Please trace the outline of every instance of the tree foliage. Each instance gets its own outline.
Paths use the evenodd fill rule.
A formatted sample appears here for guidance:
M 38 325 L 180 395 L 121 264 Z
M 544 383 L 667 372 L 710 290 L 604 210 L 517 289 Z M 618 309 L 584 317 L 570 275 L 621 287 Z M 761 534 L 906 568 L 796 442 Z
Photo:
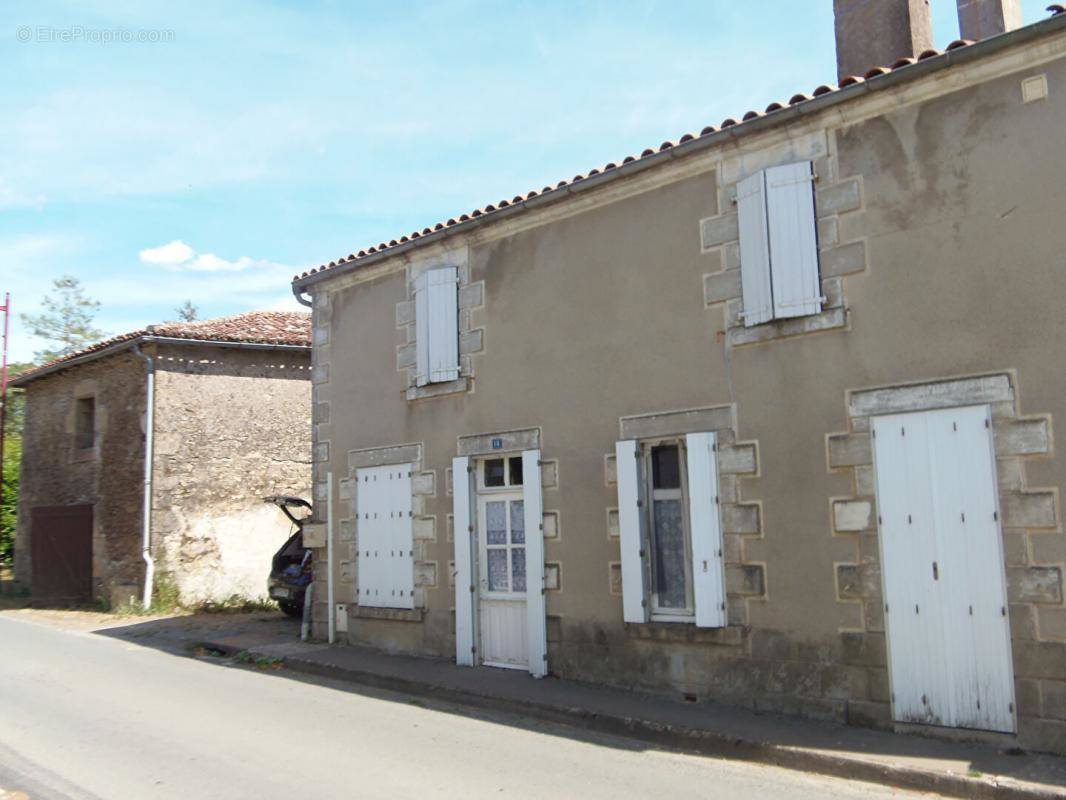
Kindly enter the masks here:
M 12 563 L 17 517 L 17 508 L 19 481 L 19 472 L 21 460 L 21 436 L 8 436 L 5 442 L 2 466 L 3 480 L 3 499 L 0 505 L 0 565 L 8 565 Z
M 185 322 L 190 322 L 199 319 L 199 309 L 193 304 L 191 300 L 187 299 L 180 306 L 175 309 L 179 320 Z
M 69 353 L 103 337 L 103 332 L 93 326 L 93 320 L 100 306 L 99 302 L 87 296 L 79 280 L 71 276 L 64 276 L 54 280 L 51 292 L 43 300 L 44 310 L 38 314 L 21 314 L 21 319 L 33 335 L 47 340 L 51 346 L 34 354 L 38 361 L 47 361 Z

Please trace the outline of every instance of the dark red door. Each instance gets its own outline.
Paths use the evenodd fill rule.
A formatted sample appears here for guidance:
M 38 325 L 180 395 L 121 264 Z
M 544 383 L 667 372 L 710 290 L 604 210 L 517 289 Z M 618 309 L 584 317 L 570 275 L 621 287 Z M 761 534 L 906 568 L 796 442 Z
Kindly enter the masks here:
M 93 507 L 88 505 L 37 507 L 32 509 L 31 553 L 32 563 L 32 589 L 34 597 L 58 600 L 89 601 L 92 597 L 92 545 Z

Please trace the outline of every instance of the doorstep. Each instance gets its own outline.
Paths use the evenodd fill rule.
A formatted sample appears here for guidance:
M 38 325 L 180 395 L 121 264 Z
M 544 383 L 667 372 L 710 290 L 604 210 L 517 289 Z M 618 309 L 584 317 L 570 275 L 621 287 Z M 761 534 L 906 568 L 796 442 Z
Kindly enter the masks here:
M 496 712 L 511 713 L 608 734 L 638 739 L 660 747 L 713 756 L 761 762 L 777 766 L 958 797 L 1007 799 L 1066 798 L 1066 758 L 1036 754 L 1010 755 L 989 744 L 948 741 L 775 715 L 711 703 L 683 703 L 667 698 L 551 678 L 536 680 L 521 672 L 487 668 L 464 668 L 445 660 L 386 654 L 369 648 L 297 642 L 276 636 L 245 634 L 204 641 L 202 645 L 231 655 L 244 650 L 253 656 L 284 660 L 285 667 L 294 671 Z

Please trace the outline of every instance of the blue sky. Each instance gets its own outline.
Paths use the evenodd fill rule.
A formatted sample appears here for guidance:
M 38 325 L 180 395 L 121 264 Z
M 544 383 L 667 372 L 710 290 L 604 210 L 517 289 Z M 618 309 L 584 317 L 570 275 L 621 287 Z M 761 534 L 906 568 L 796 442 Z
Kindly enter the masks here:
M 295 308 L 287 283 L 293 272 L 604 163 L 835 79 L 831 0 L 745 0 L 573 2 L 279 2 L 158 3 L 139 1 L 105 3 L 11 2 L 0 7 L 0 99 L 0 291 L 11 291 L 16 311 L 35 311 L 53 278 L 72 273 L 102 305 L 97 324 L 110 335 L 174 317 L 174 308 L 189 297 L 206 317 L 260 308 Z M 954 0 L 932 0 L 936 44 L 942 47 L 958 36 Z M 158 42 L 88 41 L 114 29 L 165 33 Z M 11 355 L 26 360 L 43 344 L 29 337 L 15 315 Z M 1022 0 L 1025 23 L 1045 18 L 1044 0 Z

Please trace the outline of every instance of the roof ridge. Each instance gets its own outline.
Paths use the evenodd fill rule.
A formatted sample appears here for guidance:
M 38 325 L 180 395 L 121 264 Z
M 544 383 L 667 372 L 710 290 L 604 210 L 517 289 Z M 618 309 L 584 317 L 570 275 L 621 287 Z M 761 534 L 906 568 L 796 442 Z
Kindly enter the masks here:
M 822 84 L 809 93 L 796 93 L 786 102 L 772 102 L 763 111 L 749 110 L 739 119 L 728 117 L 717 126 L 707 125 L 698 133 L 685 133 L 676 140 L 663 141 L 657 148 L 646 148 L 638 156 L 628 155 L 619 161 L 592 168 L 586 173 L 579 173 L 572 178 L 558 181 L 554 186 L 550 185 L 492 203 L 403 236 L 362 249 L 330 262 L 307 270 L 292 277 L 296 281 L 371 256 L 465 222 L 498 212 L 510 206 L 563 189 L 568 186 L 598 175 L 616 170 L 628 164 L 693 140 L 705 137 L 785 109 L 900 70 L 929 59 L 943 56 L 950 52 L 975 44 L 973 40 L 955 39 L 942 50 L 933 48 L 925 50 L 915 57 L 901 57 L 889 66 L 875 66 L 862 75 L 848 75 L 841 78 L 837 84 Z M 1056 3 L 1046 7 L 1053 17 L 1066 13 L 1066 4 Z

